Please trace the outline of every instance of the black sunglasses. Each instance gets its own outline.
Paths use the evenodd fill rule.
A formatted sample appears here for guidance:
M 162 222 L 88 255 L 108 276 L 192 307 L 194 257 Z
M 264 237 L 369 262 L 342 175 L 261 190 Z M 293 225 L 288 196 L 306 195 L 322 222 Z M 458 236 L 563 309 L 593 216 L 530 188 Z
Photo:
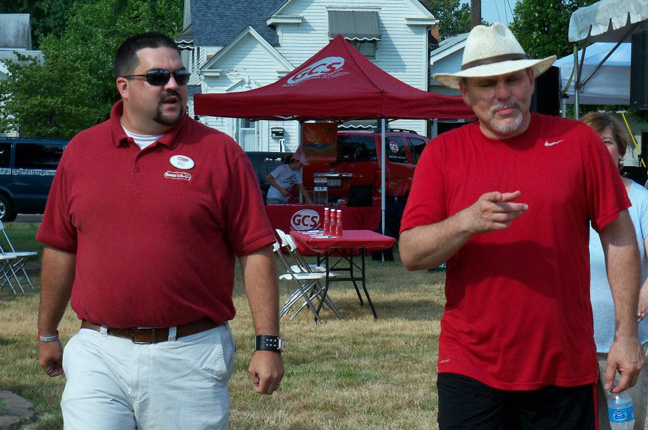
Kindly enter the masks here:
M 172 74 L 175 81 L 179 86 L 185 85 L 188 83 L 191 73 L 183 68 L 173 72 L 163 69 L 156 69 L 148 71 L 146 74 L 132 75 L 121 76 L 126 79 L 139 78 L 146 78 L 147 83 L 153 86 L 165 86 L 169 81 Z

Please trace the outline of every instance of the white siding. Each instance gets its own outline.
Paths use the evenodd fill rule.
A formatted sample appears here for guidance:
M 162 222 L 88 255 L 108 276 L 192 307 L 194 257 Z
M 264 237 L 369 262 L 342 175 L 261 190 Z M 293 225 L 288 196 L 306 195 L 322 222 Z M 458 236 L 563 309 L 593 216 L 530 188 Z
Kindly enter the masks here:
M 426 65 L 427 58 L 427 28 L 423 26 L 411 26 L 406 24 L 406 18 L 418 17 L 423 18 L 427 16 L 415 8 L 410 0 L 376 1 L 372 2 L 349 0 L 316 0 L 314 1 L 294 1 L 281 11 L 281 14 L 303 16 L 302 24 L 278 24 L 277 29 L 281 36 L 281 46 L 277 49 L 287 60 L 296 65 L 300 65 L 325 46 L 328 42 L 328 10 L 358 10 L 377 11 L 379 15 L 379 24 L 381 39 L 377 44 L 376 58 L 372 60 L 376 65 L 398 79 L 418 89 L 427 90 L 428 69 Z M 426 134 L 426 121 L 416 120 L 400 120 L 392 123 L 393 127 L 413 129 L 421 134 Z
M 353 0 L 292 0 L 280 11 L 281 15 L 301 16 L 302 24 L 276 24 L 281 46 L 275 49 L 296 68 L 328 44 L 328 10 L 365 10 L 378 12 L 381 38 L 377 45 L 375 64 L 395 77 L 418 89 L 428 90 L 427 27 L 407 25 L 406 18 L 432 18 L 429 14 L 415 5 L 414 0 L 379 0 L 370 2 Z M 230 91 L 240 91 L 255 88 L 273 83 L 286 73 L 286 68 L 257 40 L 250 34 L 223 56 L 213 68 L 220 70 L 220 77 L 205 76 L 202 83 L 204 93 L 222 93 Z M 284 151 L 294 151 L 299 144 L 298 125 L 295 121 L 261 121 L 258 127 L 260 135 L 260 150 L 280 150 L 280 141 L 270 137 L 270 127 L 283 127 L 285 131 Z M 236 119 L 204 117 L 201 121 L 235 137 Z M 390 127 L 411 129 L 423 135 L 427 132 L 426 120 L 399 120 L 390 123 Z M 207 62 L 207 49 L 203 47 L 198 54 L 202 66 Z M 210 48 L 211 55 L 221 48 Z

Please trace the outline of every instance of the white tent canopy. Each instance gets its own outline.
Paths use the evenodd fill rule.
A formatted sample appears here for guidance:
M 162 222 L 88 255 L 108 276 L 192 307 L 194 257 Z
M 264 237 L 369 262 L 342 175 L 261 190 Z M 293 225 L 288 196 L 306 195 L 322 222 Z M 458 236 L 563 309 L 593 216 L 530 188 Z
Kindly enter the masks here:
M 632 33 L 648 29 L 648 0 L 603 0 L 586 7 L 580 8 L 572 14 L 569 26 L 569 42 L 585 41 L 592 42 L 598 41 L 617 42 L 625 39 Z
M 629 105 L 631 47 L 630 43 L 622 43 L 605 61 L 599 69 L 592 73 L 601 62 L 614 49 L 615 43 L 598 42 L 587 47 L 583 64 L 579 104 L 600 105 Z M 560 68 L 561 80 L 561 89 L 566 88 L 574 66 L 574 56 L 570 55 L 557 60 L 554 65 Z M 566 102 L 572 104 L 576 101 L 574 95 L 575 79 L 574 75 L 566 93 L 569 96 Z M 582 48 L 578 53 L 579 63 L 582 58 Z

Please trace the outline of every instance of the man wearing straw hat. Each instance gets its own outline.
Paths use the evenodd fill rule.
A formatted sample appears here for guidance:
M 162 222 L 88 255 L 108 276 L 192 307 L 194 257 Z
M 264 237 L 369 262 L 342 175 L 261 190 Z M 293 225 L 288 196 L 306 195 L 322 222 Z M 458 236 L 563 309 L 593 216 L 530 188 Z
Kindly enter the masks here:
M 491 26 L 475 26 L 467 39 L 460 73 L 434 75 L 442 85 L 461 90 L 465 102 L 472 107 L 478 121 L 441 135 L 428 145 L 418 164 L 402 224 L 400 247 L 402 261 L 409 270 L 432 268 L 447 260 L 446 289 L 447 302 L 441 324 L 438 365 L 439 419 L 440 429 L 594 429 L 596 420 L 595 387 L 598 372 L 589 295 L 588 231 L 590 222 L 599 233 L 607 255 L 608 276 L 614 298 L 617 317 L 615 341 L 608 358 L 605 387 L 618 393 L 633 385 L 644 362 L 637 337 L 636 315 L 639 286 L 638 250 L 627 208 L 630 204 L 611 158 L 599 137 L 578 121 L 529 113 L 536 78 L 550 67 L 556 56 L 538 60 L 529 59 L 509 29 L 498 23 Z M 619 372 L 618 385 L 612 389 L 615 373 Z

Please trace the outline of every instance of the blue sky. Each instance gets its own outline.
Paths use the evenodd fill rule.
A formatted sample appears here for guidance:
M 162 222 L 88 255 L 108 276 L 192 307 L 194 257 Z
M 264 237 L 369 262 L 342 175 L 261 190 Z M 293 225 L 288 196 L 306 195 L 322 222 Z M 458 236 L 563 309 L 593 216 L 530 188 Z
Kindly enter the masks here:
M 481 0 L 482 4 L 482 19 L 483 19 L 491 23 L 496 22 L 500 22 L 507 25 L 512 21 L 512 13 L 518 0 Z M 470 0 L 462 0 L 462 3 L 470 4 Z

